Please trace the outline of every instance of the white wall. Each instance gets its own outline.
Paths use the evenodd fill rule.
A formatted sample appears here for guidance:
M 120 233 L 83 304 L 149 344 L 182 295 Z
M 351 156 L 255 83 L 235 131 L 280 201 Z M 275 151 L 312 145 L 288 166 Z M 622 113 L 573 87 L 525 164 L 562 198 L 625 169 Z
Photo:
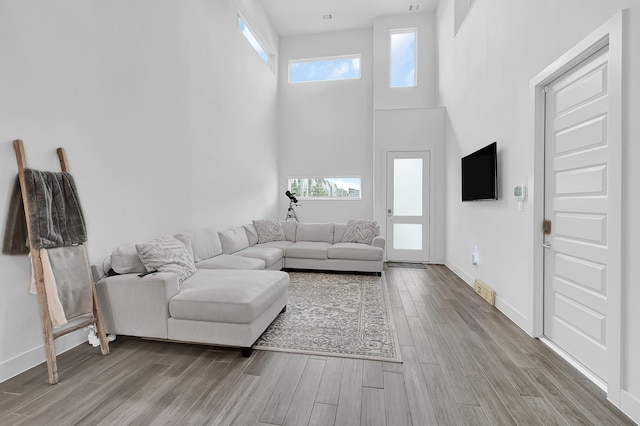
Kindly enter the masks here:
M 291 37 L 283 37 L 280 42 L 280 73 L 279 77 L 280 127 L 280 177 L 278 218 L 285 219 L 289 199 L 285 195 L 288 177 L 337 177 L 362 176 L 362 200 L 316 200 L 302 201 L 296 212 L 301 222 L 345 222 L 349 219 L 373 219 L 372 133 L 373 129 L 372 106 L 372 33 L 370 29 Z M 288 84 L 288 60 L 344 55 L 361 54 L 361 79 L 351 80 Z
M 640 194 L 632 183 L 640 181 L 640 172 L 633 162 L 640 157 L 640 125 L 636 118 L 640 113 L 640 52 L 637 48 L 640 37 L 640 7 L 635 1 L 555 0 L 515 2 L 508 0 L 476 0 L 455 39 L 453 0 L 441 0 L 437 15 L 439 55 L 439 99 L 447 108 L 446 128 L 447 234 L 446 256 L 448 265 L 465 279 L 480 278 L 496 289 L 496 305 L 525 330 L 532 330 L 529 308 L 529 259 L 532 242 L 530 219 L 532 215 L 530 202 L 524 202 L 524 212 L 517 212 L 514 200 L 508 194 L 512 185 L 533 183 L 532 161 L 527 157 L 530 149 L 531 101 L 529 95 L 529 82 L 537 74 L 621 9 L 631 8 L 625 20 L 625 53 L 623 73 L 624 101 L 623 126 L 623 299 L 625 303 L 623 315 L 624 351 L 623 372 L 623 395 L 627 402 L 624 408 L 637 422 L 640 418 L 640 366 L 635 360 L 640 359 L 640 342 L 635 325 L 640 323 L 640 292 L 634 278 L 640 274 L 640 249 L 635 243 L 640 237 L 640 226 L 634 218 L 640 217 Z M 495 140 L 499 143 L 500 200 L 492 202 L 460 203 L 460 157 Z M 469 253 L 477 243 L 480 259 L 477 269 L 471 266 Z
M 384 109 L 428 108 L 438 106 L 436 99 L 437 73 L 437 49 L 434 13 L 418 13 L 393 16 L 385 16 L 376 18 L 373 25 L 374 49 L 374 106 L 375 110 Z M 396 88 L 390 88 L 390 30 L 417 29 L 417 45 L 416 65 L 417 83 L 416 87 Z
M 444 108 L 413 108 L 411 109 L 396 109 L 376 110 L 374 118 L 374 131 L 375 135 L 374 151 L 375 163 L 374 167 L 375 185 L 377 189 L 374 205 L 375 209 L 375 217 L 380 225 L 382 235 L 386 235 L 387 204 L 386 161 L 387 151 L 430 151 L 430 187 L 427 191 L 430 203 L 429 231 L 429 254 L 431 263 L 445 263 L 445 170 L 444 166 L 445 148 Z
M 444 151 L 444 110 L 440 108 L 436 97 L 437 75 L 437 48 L 435 18 L 435 13 L 419 13 L 375 18 L 373 26 L 374 50 L 374 177 L 375 188 L 374 215 L 381 228 L 381 235 L 386 235 L 387 202 L 386 197 L 386 153 L 391 150 L 398 151 L 429 151 L 432 173 L 430 193 L 430 205 L 432 209 L 429 226 L 430 261 L 434 263 L 444 262 L 445 235 L 444 231 L 445 215 L 444 192 L 445 188 Z M 402 29 L 417 29 L 417 86 L 406 88 L 390 88 L 390 31 Z
M 221 228 L 248 222 L 253 218 L 275 216 L 278 187 L 277 128 L 277 82 L 275 74 L 264 64 L 238 30 L 235 16 L 239 2 L 146 0 L 131 1 L 62 0 L 47 2 L 32 0 L 9 0 L 0 2 L 0 118 L 0 187 L 5 195 L 0 198 L 2 229 L 8 208 L 9 193 L 17 169 L 11 140 L 24 139 L 28 163 L 34 168 L 59 170 L 54 148 L 64 146 L 77 183 L 87 220 L 91 261 L 100 263 L 118 243 L 138 241 L 200 225 L 212 225 Z M 0 382 L 44 360 L 36 299 L 27 292 L 29 264 L 25 256 L 0 255 Z M 277 54 L 278 38 L 256 1 L 244 1 L 241 7 L 246 17 L 263 36 L 272 53 Z M 82 341 L 84 332 L 71 335 L 59 349 Z

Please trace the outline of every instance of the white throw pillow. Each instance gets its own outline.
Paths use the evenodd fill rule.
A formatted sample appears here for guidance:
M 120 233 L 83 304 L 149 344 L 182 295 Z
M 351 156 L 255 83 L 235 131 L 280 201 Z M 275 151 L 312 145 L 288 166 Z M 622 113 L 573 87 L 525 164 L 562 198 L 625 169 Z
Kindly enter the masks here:
M 367 244 L 371 244 L 376 234 L 376 230 L 377 222 L 369 220 L 354 220 L 350 219 L 348 221 L 345 233 L 342 242 L 349 242 Z
M 273 241 L 285 241 L 285 233 L 283 228 L 280 222 L 276 219 L 277 220 L 254 220 L 253 223 L 254 226 L 258 235 L 258 243 L 265 243 Z
M 250 246 L 253 246 L 258 243 L 258 235 L 254 225 L 252 224 L 246 224 L 248 225 L 243 225 L 243 227 L 246 233 L 249 243 Z
M 193 259 L 186 246 L 180 241 L 172 236 L 168 235 L 135 245 L 140 259 L 148 272 L 158 271 L 159 272 L 171 272 L 177 274 L 179 283 L 190 277 L 196 270 Z
M 145 268 L 138 254 L 134 243 L 128 243 L 115 247 L 111 255 L 111 267 L 117 274 L 142 273 L 146 272 Z

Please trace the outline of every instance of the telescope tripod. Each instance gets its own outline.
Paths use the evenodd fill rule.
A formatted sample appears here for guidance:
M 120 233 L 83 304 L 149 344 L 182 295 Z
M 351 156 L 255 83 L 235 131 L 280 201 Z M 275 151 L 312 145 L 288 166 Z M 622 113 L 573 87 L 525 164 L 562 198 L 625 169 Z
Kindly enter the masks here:
M 291 201 L 290 202 L 285 220 L 285 221 L 294 220 L 297 222 L 299 222 L 294 207 L 294 205 L 298 205 Z

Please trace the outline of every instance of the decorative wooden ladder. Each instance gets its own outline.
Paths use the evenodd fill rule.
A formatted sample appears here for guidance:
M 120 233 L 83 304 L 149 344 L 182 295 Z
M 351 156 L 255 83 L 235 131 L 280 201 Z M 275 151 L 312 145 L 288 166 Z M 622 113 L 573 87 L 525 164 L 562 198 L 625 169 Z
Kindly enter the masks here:
M 58 374 L 54 340 L 65 335 L 91 325 L 95 325 L 101 346 L 101 351 L 103 355 L 109 354 L 109 347 L 102 321 L 94 280 L 91 272 L 85 242 L 83 246 L 87 260 L 87 269 L 92 292 L 93 310 L 93 316 L 78 323 L 72 321 L 69 326 L 58 327 L 54 329 L 51 320 L 47 296 L 44 283 L 44 272 L 40 248 L 30 247 L 31 260 L 34 274 L 43 335 L 45 346 L 48 371 L 48 380 L 50 384 L 58 384 Z M 22 140 L 16 140 L 13 142 L 16 155 L 19 174 L 19 179 L 27 224 L 28 240 L 31 241 L 31 225 L 28 220 L 31 207 L 26 192 L 24 174 L 26 163 L 24 149 Z M 68 166 L 66 156 L 63 148 L 58 148 L 57 152 L 62 172 L 68 172 Z

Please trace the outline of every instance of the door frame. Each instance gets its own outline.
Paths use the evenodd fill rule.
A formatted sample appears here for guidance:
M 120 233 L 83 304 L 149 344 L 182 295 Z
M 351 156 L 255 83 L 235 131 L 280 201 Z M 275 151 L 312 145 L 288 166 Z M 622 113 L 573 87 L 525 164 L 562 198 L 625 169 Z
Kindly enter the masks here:
M 611 261 L 607 269 L 608 294 L 607 343 L 607 353 L 609 369 L 607 380 L 607 398 L 616 405 L 620 405 L 622 378 L 623 349 L 622 344 L 622 313 L 623 309 L 622 290 L 622 172 L 622 101 L 623 11 L 620 11 L 592 33 L 547 67 L 530 81 L 531 129 L 532 140 L 530 144 L 530 168 L 533 172 L 533 177 L 530 183 L 533 210 L 529 216 L 530 238 L 529 275 L 530 303 L 530 334 L 534 337 L 543 337 L 544 307 L 544 250 L 541 246 L 544 238 L 541 228 L 544 219 L 545 147 L 545 96 L 544 87 L 604 47 L 609 45 L 609 92 L 610 106 L 607 130 L 610 149 L 610 158 L 608 174 L 610 205 L 610 217 L 619 219 L 608 222 L 608 248 Z
M 388 177 L 387 179 L 388 168 L 387 160 L 389 152 L 406 153 L 424 152 L 429 154 L 429 185 L 425 195 L 429 197 L 429 215 L 427 227 L 429 231 L 428 243 L 429 245 L 429 260 L 425 263 L 430 263 L 433 256 L 433 252 L 435 245 L 435 222 L 434 218 L 435 212 L 435 207 L 433 202 L 435 171 L 433 165 L 433 160 L 434 154 L 433 150 L 427 149 L 411 149 L 389 148 L 382 148 L 383 160 L 383 191 L 384 197 L 384 215 L 382 221 L 384 225 L 381 224 L 380 235 L 388 235 L 387 224 L 387 211 Z M 386 259 L 386 251 L 385 249 L 385 261 Z M 387 245 L 390 244 L 387 240 Z

